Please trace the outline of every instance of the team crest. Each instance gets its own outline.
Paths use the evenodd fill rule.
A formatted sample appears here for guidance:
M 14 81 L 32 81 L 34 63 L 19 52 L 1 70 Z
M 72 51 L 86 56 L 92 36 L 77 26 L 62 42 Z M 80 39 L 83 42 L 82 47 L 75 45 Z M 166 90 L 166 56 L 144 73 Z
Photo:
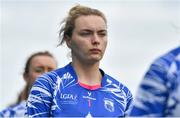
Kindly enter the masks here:
M 106 109 L 110 112 L 114 112 L 114 104 L 113 100 L 109 99 L 104 99 L 104 105 L 105 109 Z

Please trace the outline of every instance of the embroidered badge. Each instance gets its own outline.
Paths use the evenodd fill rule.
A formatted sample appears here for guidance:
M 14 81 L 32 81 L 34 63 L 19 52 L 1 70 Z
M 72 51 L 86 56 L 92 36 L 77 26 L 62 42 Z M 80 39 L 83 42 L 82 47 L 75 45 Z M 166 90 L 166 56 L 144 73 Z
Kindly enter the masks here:
M 104 99 L 104 105 L 105 109 L 106 109 L 110 112 L 114 112 L 114 104 L 113 100 L 109 99 L 105 98 L 107 99 Z

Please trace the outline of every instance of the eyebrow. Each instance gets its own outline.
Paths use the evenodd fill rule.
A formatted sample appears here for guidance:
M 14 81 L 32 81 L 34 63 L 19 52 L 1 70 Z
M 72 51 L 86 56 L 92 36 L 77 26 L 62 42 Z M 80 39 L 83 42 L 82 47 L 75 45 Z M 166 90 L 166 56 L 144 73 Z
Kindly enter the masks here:
M 94 30 L 86 29 L 81 29 L 80 31 L 93 32 L 94 32 Z M 96 32 L 107 32 L 107 30 L 105 29 L 101 29 Z
M 53 67 L 49 66 L 37 66 L 33 68 L 42 68 L 46 67 L 50 69 L 53 69 Z

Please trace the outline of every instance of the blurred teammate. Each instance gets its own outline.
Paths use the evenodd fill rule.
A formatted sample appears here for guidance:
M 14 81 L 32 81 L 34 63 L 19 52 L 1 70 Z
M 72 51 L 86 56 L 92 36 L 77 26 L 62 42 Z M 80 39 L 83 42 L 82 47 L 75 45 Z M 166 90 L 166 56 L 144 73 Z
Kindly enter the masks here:
M 154 61 L 145 75 L 136 96 L 135 101 L 130 113 L 130 116 L 143 116 L 164 117 L 180 117 L 180 48 L 178 45 L 178 47 L 163 55 Z
M 57 63 L 55 59 L 52 54 L 47 51 L 43 52 L 38 52 L 31 55 L 28 59 L 25 66 L 24 70 L 23 77 L 26 83 L 26 85 L 22 92 L 21 92 L 19 96 L 16 104 L 9 107 L 1 112 L 0 113 L 0 117 L 24 117 L 26 106 L 26 100 L 27 100 L 30 89 L 32 86 L 32 85 L 36 79 L 38 77 L 44 73 L 47 72 L 51 71 L 57 68 Z

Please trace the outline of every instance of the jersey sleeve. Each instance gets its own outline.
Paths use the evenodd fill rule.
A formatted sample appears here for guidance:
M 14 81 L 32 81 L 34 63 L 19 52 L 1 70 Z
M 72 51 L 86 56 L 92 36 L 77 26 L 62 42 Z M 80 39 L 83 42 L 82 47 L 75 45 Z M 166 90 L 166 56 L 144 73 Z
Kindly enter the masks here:
M 0 117 L 9 117 L 14 116 L 11 114 L 13 114 L 10 109 L 11 108 L 6 108 L 8 109 L 4 109 L 4 110 L 0 112 Z
M 151 65 L 149 69 L 145 75 L 143 80 L 141 83 L 137 93 L 136 92 L 136 97 L 132 104 L 131 109 L 129 113 L 130 116 L 163 116 L 165 105 L 167 105 L 163 103 L 166 103 L 168 94 L 168 89 L 167 84 L 168 86 L 167 80 L 167 76 L 168 64 L 165 59 L 159 58 Z
M 125 112 L 125 116 L 127 116 L 127 113 L 128 115 L 130 108 L 131 103 L 132 105 L 133 98 L 132 94 L 129 90 L 127 93 L 127 102 Z
M 52 101 L 52 88 L 53 82 L 49 79 L 48 75 L 44 75 L 38 78 L 37 79 L 31 89 L 31 91 L 28 98 L 27 103 L 27 111 L 26 115 L 29 117 L 46 117 L 50 116 L 51 107 Z

